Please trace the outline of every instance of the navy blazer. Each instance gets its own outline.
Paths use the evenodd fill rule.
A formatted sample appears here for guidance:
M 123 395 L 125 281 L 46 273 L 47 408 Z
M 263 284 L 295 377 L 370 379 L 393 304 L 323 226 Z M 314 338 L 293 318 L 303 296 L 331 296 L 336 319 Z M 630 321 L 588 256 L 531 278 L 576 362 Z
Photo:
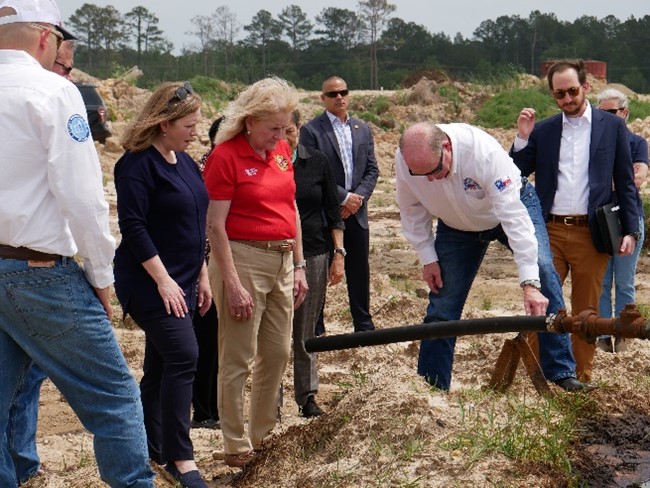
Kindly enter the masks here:
M 363 205 L 355 215 L 361 227 L 367 230 L 368 226 L 368 218 L 367 203 L 375 187 L 379 173 L 377 162 L 375 157 L 373 137 L 368 125 L 359 119 L 349 117 L 351 127 L 353 147 L 353 169 L 352 188 L 348 191 L 364 196 Z M 300 133 L 300 144 L 308 148 L 319 150 L 326 155 L 335 177 L 338 188 L 338 195 L 339 203 L 343 202 L 348 193 L 345 187 L 345 174 L 341 158 L 339 145 L 332 125 L 326 113 L 324 113 L 302 126 Z
M 617 198 L 621 208 L 620 216 L 624 234 L 629 234 L 638 230 L 639 219 L 636 207 L 636 191 L 626 125 L 623 119 L 593 107 L 588 175 L 589 180 L 588 219 L 593 241 L 597 250 L 604 252 L 604 247 L 598 231 L 595 209 Z M 529 138 L 527 147 L 516 153 L 511 147 L 510 155 L 525 177 L 535 172 L 535 187 L 540 199 L 544 217 L 547 221 L 554 201 L 558 180 L 560 143 L 562 132 L 562 113 L 537 122 Z M 612 193 L 612 181 L 616 190 L 616 198 Z

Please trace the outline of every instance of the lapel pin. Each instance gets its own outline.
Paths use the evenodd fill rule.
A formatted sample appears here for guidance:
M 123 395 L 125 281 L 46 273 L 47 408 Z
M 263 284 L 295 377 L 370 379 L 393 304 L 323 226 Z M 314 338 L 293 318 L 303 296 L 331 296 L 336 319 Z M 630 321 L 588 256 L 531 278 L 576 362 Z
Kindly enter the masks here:
M 359 127 L 356 123 L 354 126 L 355 129 L 358 129 Z

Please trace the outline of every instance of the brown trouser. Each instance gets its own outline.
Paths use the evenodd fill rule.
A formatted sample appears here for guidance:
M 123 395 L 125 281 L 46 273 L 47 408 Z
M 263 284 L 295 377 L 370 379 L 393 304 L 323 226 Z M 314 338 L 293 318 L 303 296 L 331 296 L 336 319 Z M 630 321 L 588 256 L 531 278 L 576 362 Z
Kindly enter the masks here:
M 571 314 L 576 315 L 587 308 L 592 307 L 598 310 L 598 303 L 601 292 L 602 280 L 607 267 L 609 255 L 597 251 L 593 243 L 589 227 L 548 222 L 547 227 L 551 249 L 554 259 L 554 264 L 562 284 L 570 273 L 571 277 Z M 583 381 L 590 381 L 591 377 L 596 346 L 585 341 L 576 335 L 572 335 L 573 352 L 576 360 L 576 369 L 577 377 Z

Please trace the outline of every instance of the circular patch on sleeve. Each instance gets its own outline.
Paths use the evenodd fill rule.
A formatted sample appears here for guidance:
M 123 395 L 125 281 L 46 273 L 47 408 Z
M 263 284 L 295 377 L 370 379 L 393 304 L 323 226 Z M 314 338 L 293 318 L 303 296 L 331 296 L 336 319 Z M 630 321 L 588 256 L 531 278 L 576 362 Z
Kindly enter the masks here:
M 78 114 L 73 114 L 69 119 L 67 123 L 67 129 L 68 133 L 73 140 L 77 142 L 84 142 L 88 140 L 90 136 L 90 130 L 89 126 L 84 117 Z

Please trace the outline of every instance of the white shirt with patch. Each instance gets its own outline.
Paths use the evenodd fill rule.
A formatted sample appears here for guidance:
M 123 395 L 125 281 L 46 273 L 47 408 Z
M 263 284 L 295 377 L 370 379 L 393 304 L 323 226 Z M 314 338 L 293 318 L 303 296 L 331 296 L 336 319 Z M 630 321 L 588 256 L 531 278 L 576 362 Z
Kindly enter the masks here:
M 403 233 L 416 250 L 422 265 L 438 261 L 435 245 L 434 218 L 439 218 L 448 226 L 458 230 L 476 232 L 488 230 L 501 224 L 512 248 L 519 272 L 519 280 L 539 279 L 537 243 L 532 222 L 524 205 L 520 202 L 521 173 L 507 153 L 493 137 L 481 130 L 468 124 L 457 123 L 437 125 L 451 140 L 453 159 L 451 170 L 445 179 L 430 181 L 424 176 L 411 176 L 398 148 L 395 158 L 396 184 L 396 197 L 399 207 Z
M 0 244 L 30 248 L 38 251 L 66 256 L 80 255 L 84 261 L 84 270 L 91 285 L 103 289 L 113 282 L 112 262 L 115 248 L 115 240 L 109 232 L 109 208 L 104 196 L 101 167 L 89 129 L 85 107 L 79 90 L 66 79 L 42 68 L 36 60 L 23 51 L 0 50 L 0 90 L 2 97 L 0 108 L 0 231 Z

